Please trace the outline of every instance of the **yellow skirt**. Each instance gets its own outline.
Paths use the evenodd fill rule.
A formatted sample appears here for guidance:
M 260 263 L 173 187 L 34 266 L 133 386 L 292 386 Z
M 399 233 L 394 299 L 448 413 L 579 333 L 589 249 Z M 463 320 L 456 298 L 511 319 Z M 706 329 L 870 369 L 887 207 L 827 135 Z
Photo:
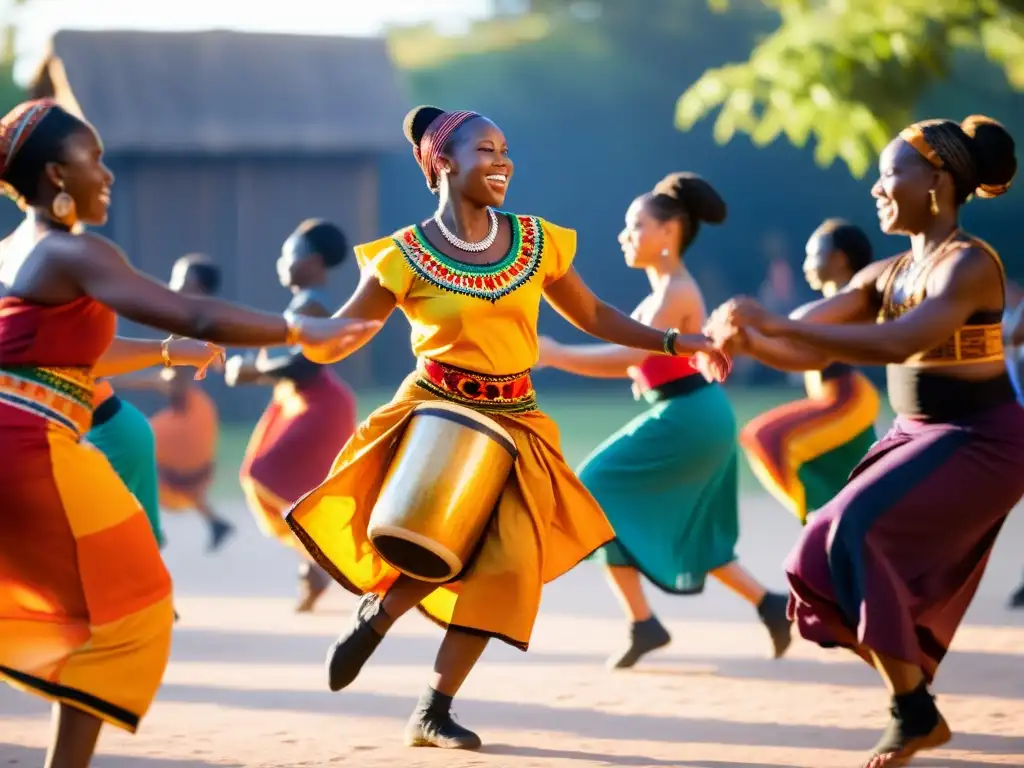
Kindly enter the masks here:
M 487 413 L 512 435 L 518 449 L 517 460 L 473 562 L 459 580 L 441 585 L 419 605 L 424 614 L 440 625 L 497 638 L 526 651 L 539 608 L 543 585 L 562 575 L 615 536 L 601 508 L 569 468 L 562 455 L 556 423 L 537 409 L 522 413 Z M 356 594 L 374 592 L 383 595 L 400 574 L 379 557 L 367 537 L 368 523 L 395 448 L 413 409 L 420 403 L 438 400 L 438 396 L 417 385 L 418 375 L 408 377 L 390 403 L 376 410 L 357 430 L 336 459 L 329 478 L 295 504 L 288 516 L 289 525 L 309 552 L 343 587 Z

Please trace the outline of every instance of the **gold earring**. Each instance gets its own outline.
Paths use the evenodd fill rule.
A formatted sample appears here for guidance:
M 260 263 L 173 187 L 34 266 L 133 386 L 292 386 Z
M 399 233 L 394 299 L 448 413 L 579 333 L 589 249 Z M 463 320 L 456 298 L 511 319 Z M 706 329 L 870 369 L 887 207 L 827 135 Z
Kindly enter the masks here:
M 75 203 L 73 198 L 63 189 L 63 185 L 61 183 L 60 190 L 52 202 L 51 209 L 53 216 L 59 221 L 63 221 L 72 215 L 75 209 Z
M 930 211 L 933 216 L 937 216 L 940 212 L 935 189 L 929 189 L 930 201 Z

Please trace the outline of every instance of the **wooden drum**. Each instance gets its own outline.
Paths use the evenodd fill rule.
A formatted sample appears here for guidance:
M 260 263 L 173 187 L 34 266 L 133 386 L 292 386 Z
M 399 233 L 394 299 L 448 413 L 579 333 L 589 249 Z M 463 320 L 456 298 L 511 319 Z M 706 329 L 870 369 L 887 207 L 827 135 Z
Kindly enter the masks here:
M 445 582 L 460 574 L 475 551 L 512 470 L 518 452 L 512 437 L 494 420 L 474 410 L 444 401 L 424 403 L 414 409 L 396 450 L 370 518 L 367 535 L 380 557 L 404 574 L 425 582 Z

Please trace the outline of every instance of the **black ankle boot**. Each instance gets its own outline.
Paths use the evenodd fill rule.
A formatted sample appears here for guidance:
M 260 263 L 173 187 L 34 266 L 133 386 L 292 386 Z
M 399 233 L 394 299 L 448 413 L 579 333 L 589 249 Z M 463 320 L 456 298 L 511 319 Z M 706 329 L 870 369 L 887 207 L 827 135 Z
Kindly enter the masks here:
M 607 662 L 608 667 L 614 669 L 621 669 L 633 667 L 645 654 L 668 645 L 671 641 L 671 637 L 667 630 L 653 614 L 649 619 L 631 624 L 629 644 L 622 652 L 611 657 Z
M 405 742 L 407 746 L 418 747 L 428 746 L 444 749 L 455 749 L 472 750 L 479 749 L 482 743 L 480 737 L 475 733 L 455 722 L 451 713 L 452 698 L 438 692 L 431 687 L 424 693 L 406 727 Z
M 1011 597 L 1009 603 L 1009 607 L 1015 609 L 1020 608 L 1024 608 L 1024 581 L 1021 585 Z
M 894 696 L 892 700 L 890 721 L 872 752 L 872 756 L 866 765 L 902 765 L 919 750 L 933 748 L 945 743 L 951 738 L 949 729 L 925 683 L 923 682 L 911 692 Z
M 383 638 L 371 625 L 371 621 L 378 613 L 383 613 L 382 600 L 377 594 L 367 593 L 360 600 L 355 613 L 355 619 L 350 630 L 338 638 L 328 651 L 326 665 L 330 690 L 338 692 L 353 682 Z
M 792 644 L 792 623 L 787 615 L 788 597 L 780 594 L 768 592 L 757 607 L 758 615 L 769 632 L 773 647 L 773 658 L 781 658 Z

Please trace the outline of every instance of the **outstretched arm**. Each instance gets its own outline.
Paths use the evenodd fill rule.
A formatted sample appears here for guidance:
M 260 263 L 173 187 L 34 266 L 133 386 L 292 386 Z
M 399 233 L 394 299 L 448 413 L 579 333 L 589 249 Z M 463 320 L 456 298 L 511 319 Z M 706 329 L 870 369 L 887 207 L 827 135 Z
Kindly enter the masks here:
M 224 351 L 222 347 L 193 339 L 154 340 L 120 337 L 116 337 L 94 366 L 92 373 L 97 378 L 116 376 L 133 372 L 159 365 L 167 365 L 184 367 L 191 366 L 198 368 L 197 378 L 203 378 L 206 367 L 223 358 Z M 166 350 L 167 360 L 163 359 Z
M 997 266 L 988 254 L 976 249 L 965 249 L 937 266 L 930 277 L 926 297 L 919 305 L 896 320 L 882 324 L 862 323 L 843 325 L 823 325 L 800 320 L 773 318 L 762 311 L 753 313 L 751 325 L 766 335 L 788 339 L 813 347 L 833 359 L 853 364 L 882 364 L 901 363 L 916 354 L 942 344 L 964 325 L 972 314 L 990 303 L 1000 304 L 1001 296 L 991 296 L 993 287 L 1001 284 Z
M 342 360 L 360 349 L 374 337 L 396 306 L 395 296 L 380 284 L 376 276 L 367 270 L 362 273 L 358 287 L 351 297 L 332 317 L 381 323 L 360 334 L 354 334 L 342 343 L 332 341 L 321 345 L 303 345 L 303 354 L 311 361 L 321 364 L 330 364 Z
M 545 290 L 545 298 L 556 311 L 577 328 L 596 338 L 621 346 L 653 353 L 664 353 L 665 330 L 654 328 L 635 320 L 597 297 L 584 282 L 574 268 L 570 268 L 563 276 L 549 284 Z M 680 334 L 675 341 L 675 354 L 692 354 L 713 349 L 710 340 L 701 334 Z
M 630 368 L 641 365 L 651 353 L 615 344 L 591 344 L 563 345 L 542 337 L 541 344 L 541 364 L 579 375 L 600 378 L 625 378 Z M 695 285 L 690 282 L 671 286 L 667 291 L 653 295 L 646 300 L 650 313 L 649 325 L 653 327 L 677 327 L 685 331 L 698 329 L 703 319 L 703 302 Z

